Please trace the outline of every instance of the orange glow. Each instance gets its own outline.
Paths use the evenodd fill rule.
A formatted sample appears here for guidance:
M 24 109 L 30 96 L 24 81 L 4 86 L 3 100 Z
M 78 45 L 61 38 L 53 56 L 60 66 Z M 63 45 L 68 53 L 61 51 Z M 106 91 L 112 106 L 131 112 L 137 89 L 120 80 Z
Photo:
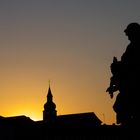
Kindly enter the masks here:
M 57 114 L 59 115 L 86 112 L 94 112 L 100 119 L 106 123 L 111 124 L 115 122 L 115 115 L 112 109 L 112 105 L 114 101 L 110 99 L 108 95 L 104 91 L 104 86 L 99 84 L 98 86 L 97 83 L 93 81 L 87 85 L 85 85 L 85 82 L 80 80 L 71 82 L 67 81 L 63 76 L 61 76 L 62 80 L 60 82 L 59 78 L 56 78 L 56 82 L 52 82 L 51 86 L 53 97 L 53 99 L 56 105 Z M 32 75 L 21 77 L 23 79 L 19 79 L 19 75 L 16 79 L 16 73 L 14 77 L 10 79 L 15 82 L 10 81 L 9 85 L 7 85 L 8 88 L 5 87 L 1 88 L 1 93 L 2 93 L 0 97 L 4 99 L 0 102 L 2 107 L 0 113 L 3 116 L 13 116 L 24 115 L 34 120 L 42 120 L 42 116 L 43 106 L 44 105 L 46 101 L 46 97 L 48 89 L 48 84 L 47 79 L 42 79 L 40 82 L 40 77 Z M 69 81 L 72 81 L 71 77 L 70 77 Z M 89 80 L 92 80 L 92 78 L 89 77 Z M 33 81 L 34 77 L 37 79 Z M 104 119 L 103 114 L 105 114 L 105 118 Z M 93 79 L 96 79 L 95 75 Z M 103 105 L 103 103 L 105 104 L 107 105 Z M 95 86 L 91 86 L 94 85 L 95 83 Z M 28 82 L 23 82 L 26 81 Z M 98 88 L 101 87 L 103 88 Z
M 3 116 L 5 117 L 16 116 L 25 115 L 26 117 L 30 117 L 30 119 L 35 120 L 33 121 L 42 120 L 40 116 L 41 115 L 37 113 L 39 112 L 32 111 L 28 109 L 24 108 L 25 109 L 20 108 L 20 110 L 16 110 L 15 108 L 15 110 L 11 110 L 8 114 L 6 113 L 7 114 Z

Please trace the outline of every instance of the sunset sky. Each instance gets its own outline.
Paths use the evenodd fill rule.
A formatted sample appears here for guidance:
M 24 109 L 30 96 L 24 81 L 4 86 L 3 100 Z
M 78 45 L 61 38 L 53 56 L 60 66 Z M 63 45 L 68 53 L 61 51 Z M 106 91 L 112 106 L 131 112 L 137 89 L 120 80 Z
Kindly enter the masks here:
M 140 0 L 0 0 L 0 115 L 5 117 L 10 116 L 25 115 L 34 120 L 41 120 L 42 116 L 43 106 L 46 101 L 46 97 L 49 84 L 48 83 L 49 79 L 51 82 L 51 87 L 54 98 L 53 99 L 57 106 L 57 111 L 58 115 L 75 113 L 90 112 L 94 112 L 104 123 L 111 124 L 115 122 L 115 114 L 112 108 L 115 98 L 111 100 L 109 96 L 106 92 L 111 77 L 110 66 L 113 56 L 117 56 L 119 60 L 129 42 L 123 31 L 130 22 L 136 22 L 140 23 Z

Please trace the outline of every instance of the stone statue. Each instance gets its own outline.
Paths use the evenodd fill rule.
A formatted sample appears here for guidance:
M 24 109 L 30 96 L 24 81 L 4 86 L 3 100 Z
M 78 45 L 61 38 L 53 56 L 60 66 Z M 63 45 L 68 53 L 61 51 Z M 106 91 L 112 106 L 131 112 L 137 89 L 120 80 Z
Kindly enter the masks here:
M 116 119 L 118 124 L 133 124 L 138 122 L 139 120 L 139 110 L 138 106 L 139 100 L 138 95 L 140 91 L 139 89 L 140 73 L 140 63 L 139 59 L 140 53 L 140 25 L 137 23 L 130 23 L 124 31 L 130 42 L 131 43 L 127 46 L 126 50 L 122 56 L 120 61 L 119 62 L 115 56 L 113 59 L 113 63 L 111 64 L 111 68 L 112 76 L 110 80 L 110 85 L 107 89 L 106 91 L 110 94 L 111 98 L 113 98 L 113 94 L 115 91 L 119 91 L 118 96 L 117 94 L 116 100 L 113 106 L 113 108 L 116 113 Z

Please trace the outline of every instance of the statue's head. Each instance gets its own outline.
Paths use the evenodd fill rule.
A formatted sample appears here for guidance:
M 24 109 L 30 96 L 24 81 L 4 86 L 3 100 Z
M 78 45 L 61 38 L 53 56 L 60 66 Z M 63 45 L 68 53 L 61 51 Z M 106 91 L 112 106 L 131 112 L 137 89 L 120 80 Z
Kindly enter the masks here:
M 130 41 L 135 41 L 139 39 L 140 37 L 140 25 L 137 23 L 130 23 L 124 31 L 125 33 L 128 37 Z

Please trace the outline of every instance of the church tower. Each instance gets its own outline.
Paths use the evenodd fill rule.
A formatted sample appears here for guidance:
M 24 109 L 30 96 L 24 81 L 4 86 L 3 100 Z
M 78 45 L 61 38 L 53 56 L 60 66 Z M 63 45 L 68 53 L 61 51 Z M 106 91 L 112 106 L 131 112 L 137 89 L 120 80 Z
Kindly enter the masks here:
M 50 84 L 49 87 L 47 97 L 47 101 L 44 105 L 43 116 L 43 121 L 47 122 L 50 121 L 54 121 L 57 115 L 56 106 L 54 102 L 53 101 L 53 96 L 51 91 Z

